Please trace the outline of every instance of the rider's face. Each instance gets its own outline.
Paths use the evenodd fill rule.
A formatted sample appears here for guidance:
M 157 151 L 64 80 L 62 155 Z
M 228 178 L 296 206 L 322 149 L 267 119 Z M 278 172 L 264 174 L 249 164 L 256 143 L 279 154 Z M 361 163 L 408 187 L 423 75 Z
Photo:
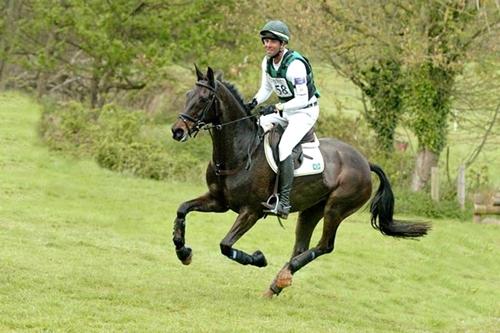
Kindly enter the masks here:
M 265 49 L 266 53 L 267 56 L 272 57 L 278 54 L 281 49 L 282 45 L 281 41 L 267 38 L 263 38 L 263 45 Z

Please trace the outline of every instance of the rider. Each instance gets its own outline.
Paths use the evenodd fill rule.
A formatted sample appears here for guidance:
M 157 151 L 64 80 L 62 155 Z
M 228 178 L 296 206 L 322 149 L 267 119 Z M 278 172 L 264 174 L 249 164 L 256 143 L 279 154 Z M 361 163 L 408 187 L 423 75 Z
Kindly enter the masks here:
M 286 219 L 290 211 L 291 206 L 289 197 L 294 177 L 293 164 L 291 154 L 293 149 L 310 129 L 314 126 L 319 114 L 318 98 L 319 94 L 314 84 L 312 69 L 307 59 L 295 51 L 286 48 L 290 38 L 290 33 L 286 24 L 278 20 L 273 20 L 266 23 L 260 31 L 260 35 L 266 54 L 262 62 L 262 76 L 260 88 L 251 102 L 246 104 L 247 110 L 251 110 L 261 103 L 267 100 L 274 90 L 279 99 L 279 103 L 265 107 L 261 111 L 260 124 L 264 131 L 268 131 L 276 124 L 282 125 L 285 129 L 279 144 L 279 199 L 274 206 L 263 202 L 266 209 L 264 211 Z

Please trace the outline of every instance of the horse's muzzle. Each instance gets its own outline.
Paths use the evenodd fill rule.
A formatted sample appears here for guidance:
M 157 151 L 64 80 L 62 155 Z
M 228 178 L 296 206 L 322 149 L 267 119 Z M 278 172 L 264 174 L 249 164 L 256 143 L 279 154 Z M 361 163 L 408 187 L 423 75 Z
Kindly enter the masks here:
M 185 130 L 179 127 L 173 127 L 172 130 L 172 136 L 174 140 L 179 141 L 185 141 L 187 138 L 187 134 Z

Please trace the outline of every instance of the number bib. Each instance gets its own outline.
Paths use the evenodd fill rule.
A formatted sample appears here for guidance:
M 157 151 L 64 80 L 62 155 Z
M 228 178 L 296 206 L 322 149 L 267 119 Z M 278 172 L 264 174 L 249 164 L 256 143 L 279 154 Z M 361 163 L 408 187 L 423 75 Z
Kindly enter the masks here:
M 273 78 L 268 75 L 268 78 L 271 83 L 272 87 L 274 91 L 278 96 L 282 98 L 287 97 L 292 97 L 293 95 L 288 86 L 286 79 L 282 78 Z

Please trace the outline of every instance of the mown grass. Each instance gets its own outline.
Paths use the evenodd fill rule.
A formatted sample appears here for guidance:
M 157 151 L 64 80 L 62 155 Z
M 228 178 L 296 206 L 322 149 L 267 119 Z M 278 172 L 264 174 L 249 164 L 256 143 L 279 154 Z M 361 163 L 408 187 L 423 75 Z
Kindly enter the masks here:
M 263 220 L 236 245 L 250 253 L 259 248 L 267 255 L 269 266 L 262 269 L 239 265 L 220 255 L 218 244 L 232 224 L 236 214 L 211 214 L 193 213 L 188 216 L 187 240 L 194 250 L 193 264 L 184 267 L 177 261 L 171 242 L 172 223 L 178 203 L 205 192 L 203 184 L 189 184 L 146 180 L 118 174 L 99 168 L 93 161 L 79 160 L 49 152 L 38 141 L 35 129 L 39 114 L 38 105 L 20 94 L 8 93 L 0 95 L 0 331 L 69 332 L 500 332 L 500 311 L 498 286 L 500 227 L 493 225 L 480 225 L 449 220 L 437 220 L 430 235 L 420 241 L 397 240 L 385 237 L 370 228 L 366 212 L 356 214 L 341 226 L 334 253 L 319 259 L 295 275 L 293 286 L 273 300 L 261 299 L 261 294 L 287 259 L 292 247 L 294 216 L 286 222 L 286 230 L 281 229 L 274 219 Z

